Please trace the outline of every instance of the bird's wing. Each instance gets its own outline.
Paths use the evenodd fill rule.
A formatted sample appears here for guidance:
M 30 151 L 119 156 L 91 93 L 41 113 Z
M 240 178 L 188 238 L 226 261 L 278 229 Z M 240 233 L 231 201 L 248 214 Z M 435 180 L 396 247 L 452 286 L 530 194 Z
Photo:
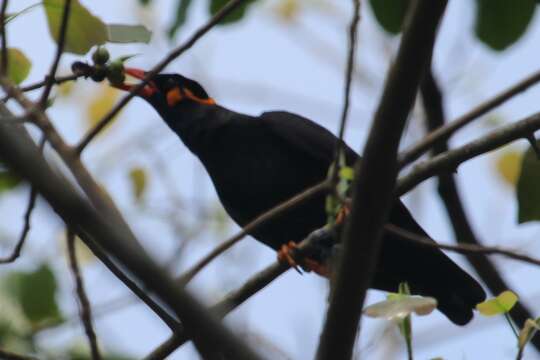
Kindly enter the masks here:
M 265 126 L 274 134 L 278 136 L 291 145 L 297 147 L 304 152 L 319 160 L 329 164 L 333 161 L 334 154 L 337 138 L 329 131 L 311 120 L 295 114 L 283 111 L 274 111 L 261 114 L 260 118 Z M 350 147 L 345 144 L 344 150 L 345 150 L 346 161 L 348 165 L 353 165 L 358 158 L 358 156 Z

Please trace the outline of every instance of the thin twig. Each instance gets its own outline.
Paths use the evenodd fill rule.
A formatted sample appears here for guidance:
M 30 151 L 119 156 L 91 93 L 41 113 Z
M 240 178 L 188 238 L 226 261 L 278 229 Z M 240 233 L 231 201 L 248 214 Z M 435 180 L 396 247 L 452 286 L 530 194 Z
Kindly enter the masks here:
M 9 0 L 3 0 L 2 5 L 0 12 L 0 25 L 1 47 L 0 62 L 1 60 L 0 67 L 0 76 L 7 76 L 8 66 L 8 60 L 7 37 L 5 19 L 8 4 Z
M 81 74 L 70 74 L 72 75 L 59 76 L 55 77 L 53 81 L 54 85 L 59 85 L 65 82 L 72 81 L 76 80 L 81 77 L 85 76 Z M 20 87 L 19 90 L 22 92 L 27 92 L 39 89 L 46 85 L 47 81 L 51 78 L 48 75 L 45 80 L 41 81 L 25 86 Z M 12 97 L 10 95 L 6 95 L 1 101 L 6 102 Z
M 443 126 L 431 132 L 420 141 L 409 149 L 406 150 L 399 156 L 398 161 L 400 167 L 403 167 L 420 157 L 424 153 L 431 148 L 437 143 L 448 140 L 455 132 L 471 122 L 502 104 L 516 95 L 526 90 L 540 81 L 540 71 L 538 71 L 490 99 L 479 105 L 465 114 Z
M 42 109 L 46 108 L 48 99 L 53 85 L 55 81 L 55 78 L 59 63 L 64 50 L 67 33 L 68 26 L 70 15 L 72 0 L 64 0 L 64 4 L 60 27 L 58 37 L 56 54 L 50 69 L 48 76 L 46 77 L 44 89 L 40 100 L 39 104 Z
M 536 113 L 519 121 L 513 123 L 502 127 L 490 133 L 460 147 L 448 151 L 434 157 L 432 159 L 421 162 L 414 166 L 410 173 L 400 178 L 397 183 L 397 194 L 401 196 L 423 181 L 441 172 L 450 171 L 455 171 L 460 164 L 477 156 L 487 153 L 516 140 L 521 139 L 526 139 L 528 135 L 540 129 L 540 113 Z
M 24 215 L 24 222 L 23 229 L 20 236 L 18 241 L 12 253 L 8 256 L 4 258 L 0 259 L 0 264 L 13 263 L 20 255 L 21 251 L 31 227 L 31 217 L 33 210 L 35 206 L 37 196 L 37 192 L 34 187 L 31 187 L 30 192 L 27 208 Z
M 189 49 L 201 38 L 225 17 L 237 8 L 244 0 L 231 0 L 222 8 L 204 25 L 200 28 L 183 44 L 172 51 L 159 63 L 146 73 L 145 78 L 125 96 L 104 116 L 94 128 L 89 131 L 76 147 L 76 153 L 80 155 L 85 148 L 94 138 L 121 110 L 130 100 L 136 96 L 139 92 L 150 80 L 184 52 Z
M 84 327 L 91 351 L 92 360 L 99 360 L 102 358 L 100 354 L 97 342 L 97 337 L 92 322 L 92 317 L 91 306 L 85 290 L 82 276 L 79 267 L 76 252 L 75 236 L 74 232 L 69 229 L 67 231 L 67 244 L 68 254 L 71 271 L 75 279 L 77 296 L 79 300 L 81 321 Z
M 37 197 L 37 192 L 35 188 L 31 186 L 27 208 L 24 215 L 24 223 L 22 231 L 18 241 L 11 255 L 7 256 L 6 258 L 0 259 L 0 264 L 10 263 L 15 261 L 19 257 L 26 239 L 30 230 L 31 226 L 31 218 L 35 205 Z M 42 153 L 45 145 L 45 138 L 46 137 L 42 136 L 39 143 L 39 149 Z
M 316 195 L 323 191 L 327 191 L 329 187 L 328 181 L 324 181 L 310 188 L 269 210 L 255 219 L 245 226 L 236 234 L 218 246 L 196 264 L 189 270 L 179 277 L 177 281 L 180 285 L 185 286 L 199 272 L 215 258 L 222 253 L 246 236 L 273 218 L 304 203 Z
M 343 141 L 350 105 L 350 95 L 353 75 L 354 71 L 357 37 L 357 30 L 360 17 L 360 0 L 353 0 L 353 16 L 350 24 L 348 38 L 348 51 L 346 67 L 345 71 L 344 100 L 341 116 L 337 143 L 336 146 L 336 151 L 334 159 L 334 165 L 339 163 L 339 157 L 343 147 Z M 334 177 L 336 178 L 338 173 L 336 165 L 335 166 Z
M 390 223 L 385 225 L 385 230 L 386 230 L 407 240 L 426 247 L 438 248 L 466 255 L 501 255 L 509 258 L 515 260 L 538 266 L 540 266 L 540 260 L 517 252 L 512 250 L 494 246 L 487 246 L 471 244 L 458 244 L 456 245 L 444 244 L 436 242 L 428 236 L 423 236 Z

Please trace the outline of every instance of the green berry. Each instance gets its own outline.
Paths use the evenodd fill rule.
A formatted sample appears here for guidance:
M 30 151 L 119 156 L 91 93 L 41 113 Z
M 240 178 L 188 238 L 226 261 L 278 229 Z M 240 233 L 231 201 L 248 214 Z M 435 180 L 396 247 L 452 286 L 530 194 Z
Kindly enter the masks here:
M 102 65 L 106 64 L 110 57 L 109 53 L 107 49 L 103 47 L 98 47 L 94 52 L 92 55 L 92 59 L 95 64 L 98 65 Z
M 109 64 L 108 68 L 107 77 L 111 84 L 121 84 L 125 81 L 124 67 L 123 63 L 120 61 L 115 61 L 110 64 Z

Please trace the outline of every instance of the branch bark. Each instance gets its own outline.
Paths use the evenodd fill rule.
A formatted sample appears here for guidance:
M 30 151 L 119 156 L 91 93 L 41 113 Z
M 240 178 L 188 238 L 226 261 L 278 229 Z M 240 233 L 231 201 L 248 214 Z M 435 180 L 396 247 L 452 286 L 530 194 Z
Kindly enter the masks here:
M 441 0 L 418 0 L 411 4 L 411 15 L 405 28 L 396 60 L 389 73 L 386 84 L 365 148 L 363 160 L 357 164 L 351 213 L 346 222 L 343 241 L 345 246 L 342 257 L 338 262 L 326 320 L 317 352 L 317 359 L 351 359 L 362 307 L 367 289 L 371 283 L 379 254 L 382 231 L 392 203 L 395 199 L 393 191 L 397 174 L 397 151 L 402 132 L 408 115 L 413 105 L 420 80 L 431 56 L 438 26 L 446 7 L 447 1 Z
M 410 173 L 401 177 L 398 181 L 396 186 L 398 195 L 402 195 L 410 190 L 423 181 L 431 177 L 442 173 L 455 172 L 459 165 L 475 157 L 497 149 L 504 145 L 519 139 L 527 140 L 530 135 L 540 129 L 540 112 L 529 116 L 523 119 L 502 127 L 488 134 L 457 148 L 446 151 L 428 160 L 420 162 L 414 166 Z
M 50 168 L 33 142 L 17 137 L 16 126 L 0 122 L 0 155 L 6 164 L 32 183 L 53 208 L 62 218 L 68 226 L 78 233 L 85 234 L 91 238 L 116 259 L 164 303 L 178 315 L 194 340 L 195 345 L 202 355 L 209 358 L 224 355 L 237 359 L 258 359 L 259 357 L 232 334 L 189 295 L 177 287 L 169 276 L 144 253 L 132 246 L 130 234 L 109 219 L 98 214 L 94 208 L 68 183 Z
M 452 173 L 444 173 L 438 176 L 438 191 L 450 219 L 456 240 L 459 244 L 481 246 L 481 242 L 476 235 L 469 221 L 459 194 L 459 189 Z M 432 71 L 428 71 L 421 84 L 421 93 L 427 119 L 427 126 L 429 131 L 443 128 L 445 115 L 444 114 L 443 94 Z M 495 265 L 487 256 L 466 254 L 468 260 L 493 295 L 497 295 L 502 292 L 511 288 L 506 282 Z M 515 305 L 510 314 L 515 323 L 521 327 L 527 318 L 534 318 L 521 301 Z M 448 144 L 444 139 L 434 144 L 433 151 L 434 155 L 448 151 Z M 531 340 L 536 349 L 540 351 L 540 336 L 537 335 Z
M 474 108 L 465 114 L 445 125 L 444 124 L 432 129 L 422 140 L 410 148 L 406 150 L 399 156 L 398 161 L 401 167 L 403 167 L 420 157 L 424 153 L 438 144 L 446 144 L 448 139 L 458 130 L 497 107 L 501 105 L 508 100 L 526 90 L 540 81 L 540 71 L 538 71 Z

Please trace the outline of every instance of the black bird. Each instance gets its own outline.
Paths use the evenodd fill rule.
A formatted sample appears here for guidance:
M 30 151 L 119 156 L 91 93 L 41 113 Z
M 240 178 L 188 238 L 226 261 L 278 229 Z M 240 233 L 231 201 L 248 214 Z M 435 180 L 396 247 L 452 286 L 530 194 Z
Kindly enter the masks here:
M 217 105 L 198 82 L 177 74 L 158 74 L 138 94 L 154 107 L 167 124 L 193 153 L 198 156 L 211 178 L 220 200 L 228 214 L 242 227 L 262 213 L 325 179 L 334 157 L 336 138 L 333 134 L 309 119 L 284 111 L 266 112 L 257 117 L 241 114 Z M 381 255 L 372 288 L 395 292 L 400 282 L 408 282 L 412 293 L 435 297 L 438 302 L 438 308 L 453 322 L 462 326 L 472 319 L 474 306 L 485 299 L 485 293 L 480 285 L 437 248 L 422 247 L 388 232 L 384 235 Z M 254 238 L 278 251 L 291 241 L 299 242 L 314 230 L 324 226 L 327 220 L 325 209 L 325 195 L 321 194 L 300 206 L 281 215 L 251 233 Z M 427 236 L 400 200 L 396 199 L 389 218 L 389 222 L 416 234 Z M 353 150 L 345 146 L 346 163 L 352 166 L 359 157 Z M 137 69 L 126 69 L 126 73 L 139 79 L 144 78 L 145 72 Z M 116 87 L 129 91 L 134 87 L 125 83 Z

